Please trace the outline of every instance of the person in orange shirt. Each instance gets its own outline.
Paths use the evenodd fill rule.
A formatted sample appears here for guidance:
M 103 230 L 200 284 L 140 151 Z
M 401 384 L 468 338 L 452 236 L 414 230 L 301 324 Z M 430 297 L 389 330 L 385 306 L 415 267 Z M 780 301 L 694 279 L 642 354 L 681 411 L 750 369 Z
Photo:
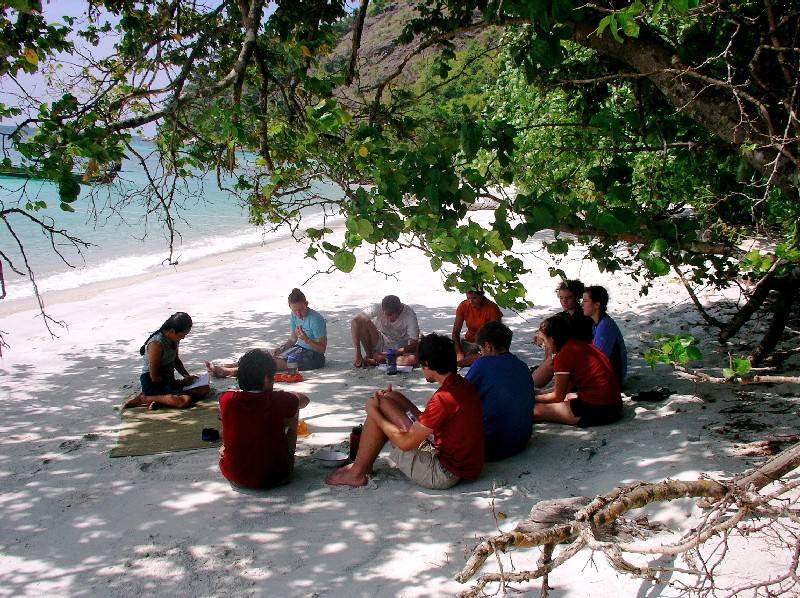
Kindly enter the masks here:
M 470 366 L 479 356 L 479 347 L 476 342 L 476 333 L 484 324 L 490 321 L 498 321 L 502 319 L 503 315 L 498 306 L 492 301 L 486 298 L 483 290 L 472 290 L 466 293 L 466 298 L 458 305 L 452 331 L 452 339 L 456 350 L 458 367 Z M 465 322 L 468 327 L 464 338 L 461 338 L 461 331 Z

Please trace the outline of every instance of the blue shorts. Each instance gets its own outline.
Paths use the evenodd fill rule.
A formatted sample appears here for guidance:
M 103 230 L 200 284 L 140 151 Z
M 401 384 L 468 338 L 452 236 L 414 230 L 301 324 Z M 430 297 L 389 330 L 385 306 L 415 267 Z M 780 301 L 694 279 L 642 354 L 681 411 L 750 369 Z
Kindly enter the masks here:
M 140 385 L 145 396 L 170 395 L 172 394 L 177 395 L 185 394 L 183 389 L 183 385 L 174 380 L 163 382 L 153 382 L 150 377 L 149 373 L 143 373 L 140 377 Z
M 298 362 L 298 370 L 303 371 L 312 370 L 322 368 L 325 364 L 325 355 L 317 351 L 299 346 L 295 346 L 297 350 L 293 354 L 297 356 Z

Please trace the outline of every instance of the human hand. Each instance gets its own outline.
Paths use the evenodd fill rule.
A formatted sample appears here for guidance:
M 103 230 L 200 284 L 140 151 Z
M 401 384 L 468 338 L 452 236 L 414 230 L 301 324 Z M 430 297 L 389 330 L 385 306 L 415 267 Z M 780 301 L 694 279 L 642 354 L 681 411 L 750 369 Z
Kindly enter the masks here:
M 365 404 L 365 410 L 369 415 L 369 413 L 379 409 L 380 403 L 380 398 L 385 391 L 376 391 L 373 396 L 368 398 Z

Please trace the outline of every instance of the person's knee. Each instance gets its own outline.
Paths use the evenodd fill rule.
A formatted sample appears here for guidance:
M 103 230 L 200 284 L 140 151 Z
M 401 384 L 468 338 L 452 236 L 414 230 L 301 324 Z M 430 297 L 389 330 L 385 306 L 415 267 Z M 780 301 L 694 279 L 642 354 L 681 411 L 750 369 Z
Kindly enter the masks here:
M 192 399 L 189 395 L 175 395 L 176 407 L 181 408 L 186 408 L 190 406 Z

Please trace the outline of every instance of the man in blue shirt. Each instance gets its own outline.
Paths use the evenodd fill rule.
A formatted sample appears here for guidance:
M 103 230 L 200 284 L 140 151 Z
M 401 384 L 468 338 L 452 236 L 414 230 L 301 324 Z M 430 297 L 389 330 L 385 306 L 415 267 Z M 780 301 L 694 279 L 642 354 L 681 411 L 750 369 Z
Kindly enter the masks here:
M 621 385 L 627 373 L 627 353 L 625 343 L 621 332 L 615 321 L 606 313 L 608 301 L 608 292 L 603 286 L 586 286 L 581 303 L 584 314 L 593 320 L 593 344 L 606 355 L 615 371 Z
M 485 435 L 486 460 L 495 461 L 517 454 L 526 447 L 532 432 L 534 396 L 534 385 L 527 365 L 508 351 L 514 333 L 500 321 L 491 321 L 483 325 L 477 332 L 476 340 L 482 355 L 472 364 L 466 377 L 473 385 L 481 397 Z

